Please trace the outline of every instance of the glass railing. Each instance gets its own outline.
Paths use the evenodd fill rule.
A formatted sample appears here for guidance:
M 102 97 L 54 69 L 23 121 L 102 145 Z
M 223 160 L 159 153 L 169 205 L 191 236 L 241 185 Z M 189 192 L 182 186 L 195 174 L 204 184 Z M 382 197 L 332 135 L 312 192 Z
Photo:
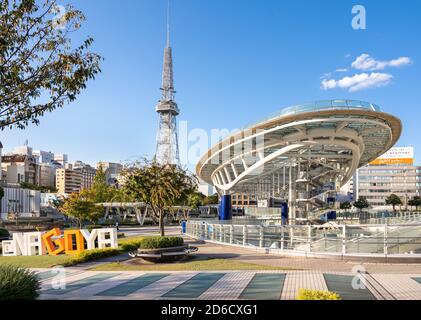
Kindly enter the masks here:
M 325 226 L 321 225 L 299 225 L 295 226 L 285 225 L 277 225 L 241 224 L 230 222 L 221 223 L 217 221 L 197 221 L 187 222 L 187 234 L 196 238 L 230 244 L 281 251 L 286 250 L 302 253 L 351 255 L 371 255 L 375 254 L 384 256 L 398 254 L 410 257 L 416 254 L 421 254 L 421 223 L 409 225 L 336 225 Z
M 322 100 L 304 104 L 289 107 L 285 108 L 280 111 L 275 112 L 258 122 L 245 126 L 245 128 L 251 127 L 260 123 L 273 119 L 290 115 L 304 113 L 309 112 L 313 112 L 329 110 L 347 110 L 358 109 L 374 111 L 378 112 L 382 112 L 382 109 L 378 106 L 374 104 L 368 102 L 357 100 L 345 100 Z

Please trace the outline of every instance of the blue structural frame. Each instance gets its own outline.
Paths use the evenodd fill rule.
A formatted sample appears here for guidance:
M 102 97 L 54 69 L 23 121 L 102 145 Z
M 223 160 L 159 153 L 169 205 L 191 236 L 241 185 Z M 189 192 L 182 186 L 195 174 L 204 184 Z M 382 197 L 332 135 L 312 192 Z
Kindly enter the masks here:
M 224 221 L 232 220 L 232 212 L 231 195 L 222 195 L 220 199 L 219 210 L 219 220 Z

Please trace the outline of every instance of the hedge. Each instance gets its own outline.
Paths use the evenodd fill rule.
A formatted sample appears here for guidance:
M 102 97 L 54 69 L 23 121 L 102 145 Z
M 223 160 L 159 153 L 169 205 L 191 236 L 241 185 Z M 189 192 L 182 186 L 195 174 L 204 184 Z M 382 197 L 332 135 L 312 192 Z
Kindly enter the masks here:
M 141 245 L 141 243 L 143 239 L 137 239 L 139 240 L 134 240 L 126 242 L 120 244 L 120 247 L 121 251 L 125 252 L 134 251 L 138 249 Z
M 341 299 L 340 295 L 334 292 L 316 290 L 300 289 L 298 293 L 297 300 L 341 300 Z
M 8 237 L 10 236 L 9 232 L 5 229 L 4 228 L 0 228 L 0 237 Z
M 105 226 L 101 225 L 88 225 L 84 228 L 86 229 L 90 232 L 92 232 L 93 229 L 101 229 Z
M 167 237 L 155 236 L 153 237 L 147 237 L 140 241 L 139 246 L 139 248 L 144 249 L 154 249 L 165 248 L 181 246 L 185 243 L 182 237 Z
M 40 286 L 40 282 L 35 273 L 27 269 L 9 265 L 0 265 L 0 300 L 32 300 L 36 299 L 39 295 Z
M 108 248 L 106 249 L 96 249 L 84 251 L 81 253 L 71 258 L 65 262 L 64 261 L 63 266 L 72 266 L 77 264 L 84 263 L 90 261 L 104 258 L 117 255 L 121 253 L 120 249 L 114 248 Z

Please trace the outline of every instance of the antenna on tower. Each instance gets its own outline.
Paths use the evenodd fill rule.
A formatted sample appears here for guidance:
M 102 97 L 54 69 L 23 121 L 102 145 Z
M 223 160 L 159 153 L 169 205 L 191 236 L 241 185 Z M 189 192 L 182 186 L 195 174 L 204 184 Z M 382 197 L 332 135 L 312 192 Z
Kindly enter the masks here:
M 168 0 L 167 5 L 167 47 L 170 47 L 170 0 Z

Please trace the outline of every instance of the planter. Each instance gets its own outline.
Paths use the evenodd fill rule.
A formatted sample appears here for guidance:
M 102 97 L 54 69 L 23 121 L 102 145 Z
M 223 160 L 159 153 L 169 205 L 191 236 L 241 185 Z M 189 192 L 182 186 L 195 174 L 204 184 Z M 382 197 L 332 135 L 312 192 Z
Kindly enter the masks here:
M 188 245 L 181 245 L 183 246 L 171 247 L 167 248 L 149 249 L 138 249 L 135 251 L 129 252 L 129 256 L 134 258 L 136 257 L 141 258 L 147 261 L 156 263 L 163 262 L 172 262 L 179 261 L 187 257 L 190 253 L 195 252 L 199 249 L 196 247 L 191 247 Z

